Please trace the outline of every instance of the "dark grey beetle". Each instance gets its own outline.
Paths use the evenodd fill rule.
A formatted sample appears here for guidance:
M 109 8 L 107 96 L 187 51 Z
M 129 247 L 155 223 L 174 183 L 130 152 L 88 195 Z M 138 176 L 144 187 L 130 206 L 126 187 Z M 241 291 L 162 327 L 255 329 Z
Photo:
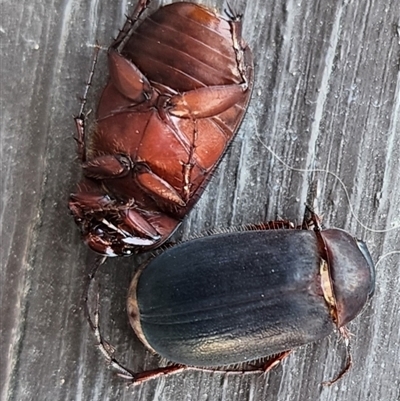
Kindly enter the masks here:
M 337 328 L 345 335 L 344 326 L 358 315 L 373 294 L 375 283 L 375 269 L 366 244 L 340 229 L 321 230 L 314 215 L 313 229 L 294 228 L 287 221 L 277 221 L 247 230 L 214 235 L 185 242 L 168 249 L 140 269 L 133 278 L 128 295 L 128 311 L 131 324 L 140 340 L 153 352 L 179 365 L 168 368 L 164 373 L 177 370 L 180 365 L 213 367 L 249 361 L 281 353 L 286 356 L 288 350 L 320 339 L 330 334 Z M 153 372 L 143 372 L 133 380 L 141 380 L 153 377 Z M 339 377 L 350 367 L 350 359 Z

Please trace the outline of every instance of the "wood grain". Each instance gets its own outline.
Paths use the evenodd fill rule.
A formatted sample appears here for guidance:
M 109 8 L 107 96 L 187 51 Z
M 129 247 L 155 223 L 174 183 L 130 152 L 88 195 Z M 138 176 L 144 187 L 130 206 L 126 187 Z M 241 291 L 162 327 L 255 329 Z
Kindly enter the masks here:
M 79 233 L 66 207 L 67 198 L 81 174 L 75 153 L 73 115 L 79 111 L 77 96 L 83 93 L 96 40 L 105 50 L 131 8 L 123 1 L 6 1 L 2 2 L 1 45 L 1 160 L 2 164 L 1 243 L 1 399 L 10 401 L 39 400 L 160 400 L 289 401 L 322 400 L 354 401 L 399 400 L 400 392 L 400 253 L 386 256 L 377 266 L 377 287 L 375 296 L 365 312 L 351 323 L 354 366 L 344 379 L 330 388 L 320 386 L 322 381 L 334 377 L 340 368 L 344 350 L 336 335 L 298 350 L 268 375 L 231 375 L 188 372 L 130 387 L 106 367 L 82 311 L 82 293 L 93 256 L 80 240 Z M 324 215 L 325 226 L 344 228 L 366 241 L 375 261 L 400 248 L 400 36 L 400 13 L 397 0 L 255 1 L 231 0 L 230 5 L 244 14 L 244 36 L 253 50 L 255 61 L 255 85 L 249 109 L 239 133 L 204 194 L 174 239 L 186 239 L 205 230 L 274 219 L 278 216 L 301 222 L 305 201 Z M 129 328 L 125 310 L 126 291 L 133 271 L 148 255 L 108 261 L 99 276 L 101 296 L 101 322 L 105 335 L 113 343 L 122 362 L 137 370 L 159 366 L 157 358 L 147 354 Z M 107 78 L 106 57 L 102 51 L 89 99 L 93 108 Z M 200 2 L 223 12 L 223 0 L 209 0 Z M 151 10 L 162 3 L 154 1 Z

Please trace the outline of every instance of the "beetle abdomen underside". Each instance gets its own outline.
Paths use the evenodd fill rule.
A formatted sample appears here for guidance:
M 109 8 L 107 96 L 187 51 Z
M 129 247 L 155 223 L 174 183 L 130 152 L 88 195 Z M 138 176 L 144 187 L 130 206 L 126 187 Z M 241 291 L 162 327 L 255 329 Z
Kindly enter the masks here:
M 236 57 L 232 42 L 231 24 L 222 18 L 217 18 L 215 14 L 203 7 L 192 3 L 174 3 L 160 9 L 145 20 L 134 33 L 125 47 L 123 54 L 137 65 L 141 71 L 145 71 L 148 79 L 182 92 L 205 86 L 235 84 L 241 83 L 242 79 L 237 67 Z

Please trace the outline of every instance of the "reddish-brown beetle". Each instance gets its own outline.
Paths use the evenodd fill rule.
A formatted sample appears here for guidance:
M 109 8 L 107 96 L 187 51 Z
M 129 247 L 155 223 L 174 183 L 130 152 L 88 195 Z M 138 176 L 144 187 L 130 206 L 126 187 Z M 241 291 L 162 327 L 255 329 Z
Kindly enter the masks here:
M 110 79 L 101 97 L 97 112 L 95 127 L 89 138 L 85 139 L 84 118 L 83 113 L 76 119 L 78 151 L 81 156 L 84 178 L 70 198 L 69 207 L 82 233 L 85 242 L 96 252 L 109 256 L 129 255 L 136 251 L 158 247 L 169 238 L 198 199 L 239 126 L 250 98 L 253 75 L 252 53 L 242 39 L 240 16 L 233 16 L 226 20 L 200 5 L 184 2 L 175 3 L 161 8 L 146 19 L 135 31 L 131 32 L 132 27 L 148 4 L 150 0 L 140 0 L 130 20 L 129 29 L 125 28 L 111 46 L 108 53 Z

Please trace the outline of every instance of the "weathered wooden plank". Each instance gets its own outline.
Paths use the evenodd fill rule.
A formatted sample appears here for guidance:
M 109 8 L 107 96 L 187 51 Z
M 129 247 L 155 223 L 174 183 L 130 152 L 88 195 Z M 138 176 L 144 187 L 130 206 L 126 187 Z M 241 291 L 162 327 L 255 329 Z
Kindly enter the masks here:
M 2 399 L 9 400 L 209 400 L 395 400 L 400 398 L 400 300 L 400 258 L 398 254 L 386 257 L 377 267 L 377 292 L 371 304 L 352 324 L 354 367 L 344 379 L 331 388 L 321 388 L 321 382 L 334 376 L 340 367 L 344 348 L 335 336 L 298 350 L 271 374 L 241 376 L 190 372 L 129 388 L 105 367 L 84 317 L 81 298 L 85 276 L 93 257 L 81 242 L 76 228 L 66 208 L 67 198 L 80 174 L 71 137 L 74 128 L 71 116 L 79 110 L 76 95 L 81 94 L 90 66 L 95 40 L 106 48 L 130 8 L 124 2 L 34 1 L 4 2 L 2 24 L 1 128 L 2 140 L 2 272 L 1 309 Z M 174 239 L 187 238 L 208 229 L 256 222 L 282 217 L 301 221 L 305 201 L 324 214 L 325 225 L 343 228 L 366 240 L 375 260 L 383 255 L 400 248 L 400 132 L 399 13 L 397 1 L 260 1 L 249 2 L 231 0 L 230 5 L 244 13 L 244 36 L 252 47 L 256 64 L 255 88 L 248 113 L 239 133 L 205 193 Z M 135 369 L 157 367 L 158 360 L 146 353 L 129 328 L 125 312 L 125 294 L 133 270 L 146 256 L 110 261 L 99 275 L 101 283 L 102 325 L 106 335 L 116 347 L 120 360 Z M 102 51 L 91 95 L 92 107 L 107 76 L 105 55 Z M 223 0 L 208 0 L 201 3 L 222 10 Z

